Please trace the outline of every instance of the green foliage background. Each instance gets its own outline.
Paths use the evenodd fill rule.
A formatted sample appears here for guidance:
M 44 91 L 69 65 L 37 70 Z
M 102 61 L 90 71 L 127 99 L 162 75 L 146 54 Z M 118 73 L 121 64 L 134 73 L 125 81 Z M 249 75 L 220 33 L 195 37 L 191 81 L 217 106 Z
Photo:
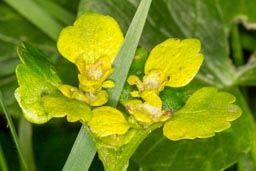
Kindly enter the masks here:
M 153 0 L 146 24 L 140 42 L 140 46 L 150 49 L 157 44 L 170 37 L 185 38 L 195 37 L 202 41 L 202 52 L 205 57 L 205 61 L 199 73 L 194 81 L 186 87 L 173 89 L 168 87 L 161 95 L 163 98 L 174 92 L 173 101 L 165 101 L 165 107 L 177 106 L 171 103 L 182 104 L 192 92 L 206 85 L 215 86 L 222 90 L 229 91 L 237 97 L 237 103 L 243 110 L 242 116 L 232 124 L 231 128 L 208 139 L 185 140 L 173 142 L 164 138 L 160 130 L 153 132 L 140 146 L 132 158 L 129 170 L 144 170 L 163 171 L 167 170 L 178 171 L 183 170 L 192 171 L 196 170 L 216 171 L 225 169 L 229 170 L 254 171 L 256 158 L 256 136 L 255 123 L 253 117 L 255 113 L 255 99 L 253 95 L 256 82 L 256 65 L 255 60 L 256 40 L 256 19 L 255 0 L 186 0 L 182 1 L 166 0 Z M 35 159 L 36 166 L 29 166 L 33 171 L 35 167 L 39 170 L 61 170 L 67 158 L 80 126 L 79 124 L 69 124 L 64 120 L 53 120 L 44 125 L 32 125 L 21 119 L 21 113 L 13 96 L 14 90 L 18 87 L 14 72 L 19 60 L 16 54 L 16 49 L 22 41 L 29 42 L 51 56 L 63 81 L 72 85 L 77 83 L 75 67 L 60 57 L 56 49 L 56 39 L 58 31 L 64 26 L 72 23 L 76 16 L 85 11 L 93 11 L 113 16 L 120 24 L 123 32 L 126 32 L 138 5 L 139 0 L 51 0 L 5 0 L 0 2 L 0 89 L 3 93 L 5 102 L 15 121 L 20 137 L 20 142 L 30 163 Z M 19 161 L 4 115 L 0 115 L 0 142 L 9 170 L 20 170 Z M 90 170 L 102 170 L 100 162 L 95 158 Z M 25 145 L 33 141 L 34 157 L 32 153 L 32 147 Z M 48 22 L 55 23 L 47 26 Z M 32 9 L 40 8 L 40 10 L 28 10 Z M 40 21 L 40 16 L 45 19 Z M 38 16 L 37 20 L 32 18 Z

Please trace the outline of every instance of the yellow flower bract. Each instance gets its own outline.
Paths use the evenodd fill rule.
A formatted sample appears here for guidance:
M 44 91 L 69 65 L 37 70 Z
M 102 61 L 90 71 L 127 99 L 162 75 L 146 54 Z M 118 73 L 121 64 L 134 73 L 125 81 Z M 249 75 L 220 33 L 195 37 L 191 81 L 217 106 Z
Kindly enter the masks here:
M 96 135 L 100 137 L 104 137 L 112 135 L 121 135 L 125 134 L 128 130 L 130 126 L 129 125 L 122 113 L 118 110 L 112 107 L 106 106 L 101 106 L 103 107 L 96 108 L 92 111 L 93 115 L 91 120 L 88 123 L 89 126 L 92 132 L 96 134 Z
M 149 74 L 153 70 L 158 70 L 164 73 L 168 78 L 168 82 L 167 80 L 166 86 L 175 87 L 179 87 L 184 86 L 190 82 L 194 77 L 198 71 L 203 61 L 203 56 L 200 52 L 201 45 L 199 39 L 186 39 L 182 40 L 176 39 L 169 39 L 154 47 L 151 52 L 145 65 L 145 71 L 144 69 L 145 74 Z
M 112 61 L 116 55 L 123 41 L 123 35 L 118 24 L 112 17 L 108 16 L 100 15 L 101 14 L 91 13 L 87 12 L 80 16 L 75 22 L 73 26 L 69 26 L 63 29 L 60 34 L 57 44 L 58 49 L 63 56 L 67 59 L 73 63 L 76 63 L 79 59 L 79 62 L 82 58 L 85 64 L 94 64 L 96 60 L 102 57 L 105 57 Z

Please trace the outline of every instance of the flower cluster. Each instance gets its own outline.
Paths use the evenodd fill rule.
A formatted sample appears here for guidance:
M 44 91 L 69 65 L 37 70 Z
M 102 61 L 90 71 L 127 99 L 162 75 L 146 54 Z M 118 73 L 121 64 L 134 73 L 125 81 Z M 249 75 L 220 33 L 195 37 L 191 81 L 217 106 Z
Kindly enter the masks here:
M 63 84 L 58 87 L 62 94 L 69 98 L 75 99 L 83 102 L 92 107 L 94 107 L 92 111 L 92 118 L 86 123 L 89 127 L 91 131 L 99 137 L 104 137 L 114 135 L 122 135 L 126 133 L 130 127 L 127 121 L 121 112 L 115 108 L 108 106 L 103 106 L 108 100 L 108 95 L 105 89 L 114 87 L 113 81 L 107 79 L 108 77 L 113 71 L 112 63 L 122 43 L 124 38 L 119 26 L 113 18 L 95 13 L 85 13 L 76 20 L 73 26 L 69 26 L 63 29 L 58 39 L 57 46 L 60 53 L 67 59 L 77 66 L 79 73 L 78 77 L 79 83 L 79 87 Z
M 79 88 L 68 85 L 60 85 L 58 88 L 66 97 L 75 99 L 84 102 L 90 106 L 95 107 L 92 111 L 92 118 L 87 124 L 92 132 L 98 137 L 104 138 L 118 135 L 125 136 L 130 128 L 134 121 L 144 129 L 151 124 L 159 122 L 164 122 L 172 116 L 171 112 L 166 110 L 162 110 L 162 101 L 158 95 L 166 86 L 175 87 L 180 87 L 189 83 L 197 73 L 203 61 L 203 57 L 200 53 L 200 42 L 196 39 L 186 39 L 182 41 L 178 39 L 169 39 L 153 48 L 145 64 L 144 75 L 142 79 L 135 75 L 130 75 L 127 81 L 131 85 L 136 85 L 138 90 L 131 92 L 133 99 L 126 102 L 125 106 L 130 114 L 128 121 L 124 116 L 123 113 L 115 108 L 108 106 L 103 106 L 108 100 L 108 95 L 104 88 L 112 88 L 115 84 L 106 78 L 113 72 L 112 62 L 118 51 L 123 41 L 123 35 L 117 23 L 110 17 L 92 13 L 84 13 L 74 24 L 74 26 L 69 26 L 62 31 L 58 40 L 58 48 L 61 54 L 67 59 L 75 64 L 79 71 Z
M 131 114 L 135 117 L 137 121 L 144 123 L 147 125 L 155 122 L 168 120 L 172 114 L 170 111 L 162 110 L 162 102 L 158 94 L 163 90 L 165 86 L 176 87 L 180 87 L 185 85 L 191 81 L 198 71 L 201 64 L 202 64 L 203 58 L 202 54 L 200 54 L 200 42 L 196 39 L 186 39 L 182 41 L 178 39 L 169 39 L 156 46 L 151 52 L 146 62 L 144 71 L 145 75 L 141 81 L 136 75 L 131 75 L 128 79 L 128 83 L 131 85 L 136 85 L 139 91 L 134 91 L 131 93 L 133 97 L 139 97 L 143 100 L 131 100 L 126 103 L 126 106 L 130 114 Z

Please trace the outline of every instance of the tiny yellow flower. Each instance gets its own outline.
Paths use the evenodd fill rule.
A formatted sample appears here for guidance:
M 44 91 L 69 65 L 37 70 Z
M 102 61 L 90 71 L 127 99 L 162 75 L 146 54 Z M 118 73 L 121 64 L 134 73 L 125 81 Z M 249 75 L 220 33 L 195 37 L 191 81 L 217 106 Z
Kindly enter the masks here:
M 145 127 L 146 126 L 149 125 L 154 122 L 164 121 L 168 119 L 169 119 L 172 114 L 171 112 L 167 111 L 161 109 L 161 107 L 154 106 L 150 104 L 147 102 L 143 102 L 140 100 L 134 99 L 136 100 L 130 100 L 125 103 L 125 105 L 129 113 L 134 116 L 135 119 L 139 122 L 143 123 Z
M 100 106 L 108 101 L 108 95 L 106 91 L 105 90 L 101 90 L 96 93 L 88 92 L 84 92 L 73 86 L 62 84 L 64 85 L 60 85 L 58 88 L 62 93 L 64 95 L 67 97 L 79 100 L 80 101 L 84 102 L 91 105 L 92 106 Z
M 95 93 L 101 90 L 103 88 L 101 87 L 108 88 L 112 88 L 114 85 L 114 83 L 109 80 L 106 82 L 111 82 L 111 85 L 109 86 L 105 86 L 105 81 L 109 75 L 113 72 L 112 63 L 106 58 L 99 58 L 94 64 L 90 64 L 84 65 L 84 62 L 78 63 L 77 62 L 80 73 L 78 76 L 80 85 L 79 86 L 80 89 L 86 92 L 90 92 Z

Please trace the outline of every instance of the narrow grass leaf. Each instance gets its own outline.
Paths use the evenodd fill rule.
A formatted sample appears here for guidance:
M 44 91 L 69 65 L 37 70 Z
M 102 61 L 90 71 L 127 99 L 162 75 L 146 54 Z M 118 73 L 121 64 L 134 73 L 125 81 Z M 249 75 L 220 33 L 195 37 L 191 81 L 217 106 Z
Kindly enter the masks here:
M 36 26 L 47 35 L 54 40 L 56 40 L 60 31 L 62 27 L 62 25 L 61 25 L 55 20 L 34 1 L 30 0 L 4 0 L 4 2 L 5 2 L 12 7 L 17 11 L 23 16 Z
M 92 140 L 86 127 L 82 126 L 74 144 L 72 149 L 66 162 L 62 171 L 69 171 L 73 170 L 80 171 L 84 171 L 88 170 L 94 157 L 96 152 L 96 148 L 93 141 Z
M 123 88 L 126 81 L 127 76 L 136 50 L 145 24 L 147 16 L 152 0 L 142 0 L 129 27 L 123 44 L 114 61 L 113 65 L 115 70 L 113 74 L 109 77 L 115 82 L 115 87 L 112 89 L 108 89 L 109 97 L 109 101 L 108 105 L 112 106 L 116 106 L 118 102 Z
M 115 69 L 115 70 L 110 79 L 115 80 L 115 88 L 111 89 L 108 93 L 109 93 L 110 99 L 108 105 L 116 107 L 122 90 L 126 80 L 127 75 L 138 45 L 147 16 L 152 0 L 142 0 L 138 8 L 130 26 L 128 30 L 123 44 L 113 64 Z M 84 171 L 89 169 L 91 163 L 94 156 L 96 152 L 96 148 L 89 135 L 86 129 L 82 127 L 75 142 L 73 146 L 70 154 L 65 164 L 63 171 L 73 170 L 80 171 Z
M 20 145 L 18 141 L 18 137 L 12 120 L 10 115 L 7 111 L 6 104 L 5 106 L 2 93 L 0 90 L 0 103 L 7 120 L 9 127 L 15 143 L 16 147 L 18 151 L 19 156 L 22 164 L 24 168 L 24 170 L 29 171 L 28 169 L 28 165 L 26 161 L 23 153 L 21 149 Z

